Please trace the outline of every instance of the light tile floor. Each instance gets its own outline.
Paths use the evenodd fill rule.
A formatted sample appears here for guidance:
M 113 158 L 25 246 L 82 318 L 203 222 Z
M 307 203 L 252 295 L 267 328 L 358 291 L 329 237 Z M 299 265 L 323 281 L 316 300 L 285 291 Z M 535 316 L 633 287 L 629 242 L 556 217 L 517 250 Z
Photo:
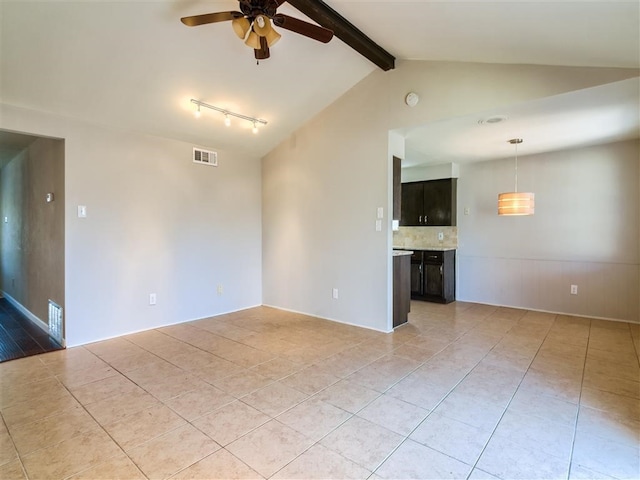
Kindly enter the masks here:
M 0 478 L 64 479 L 329 478 L 405 478 L 534 479 L 639 478 L 640 429 L 640 325 L 462 303 L 443 305 L 413 302 L 410 323 L 389 335 L 263 307 L 135 334 L 67 350 L 0 364 Z

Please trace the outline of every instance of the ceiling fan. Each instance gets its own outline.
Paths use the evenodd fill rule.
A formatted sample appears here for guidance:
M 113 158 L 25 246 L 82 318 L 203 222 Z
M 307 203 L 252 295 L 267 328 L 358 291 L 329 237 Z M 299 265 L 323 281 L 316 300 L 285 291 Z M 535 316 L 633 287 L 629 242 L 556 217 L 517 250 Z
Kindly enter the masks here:
M 284 14 L 277 13 L 277 8 L 287 0 L 239 0 L 240 11 L 219 12 L 185 17 L 181 18 L 181 22 L 188 26 L 195 26 L 226 21 L 231 21 L 233 29 L 237 36 L 245 41 L 246 45 L 254 49 L 255 59 L 260 60 L 270 58 L 269 50 L 282 36 L 273 28 L 272 24 L 324 43 L 328 43 L 333 38 L 333 31 Z

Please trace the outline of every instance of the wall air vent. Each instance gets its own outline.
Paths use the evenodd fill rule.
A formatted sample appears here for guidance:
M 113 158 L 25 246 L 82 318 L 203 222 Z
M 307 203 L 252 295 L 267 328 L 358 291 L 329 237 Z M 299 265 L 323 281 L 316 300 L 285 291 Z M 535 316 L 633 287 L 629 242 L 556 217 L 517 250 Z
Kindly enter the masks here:
M 195 163 L 214 166 L 218 166 L 217 152 L 210 151 L 201 149 L 194 147 L 193 150 L 193 162 Z
M 48 318 L 49 333 L 60 345 L 64 345 L 63 330 L 63 310 L 61 306 L 49 299 Z

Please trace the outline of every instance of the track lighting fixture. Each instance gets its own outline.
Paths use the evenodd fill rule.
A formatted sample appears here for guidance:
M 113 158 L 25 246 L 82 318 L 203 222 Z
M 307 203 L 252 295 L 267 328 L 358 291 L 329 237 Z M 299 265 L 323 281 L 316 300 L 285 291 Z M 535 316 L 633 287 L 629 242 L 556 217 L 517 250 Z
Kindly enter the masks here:
M 252 131 L 257 134 L 258 130 L 258 124 L 267 125 L 268 122 L 266 120 L 248 116 L 237 113 L 199 101 L 200 100 L 191 99 L 190 101 L 197 106 L 197 110 L 195 112 L 196 117 L 200 117 L 200 112 L 201 106 L 221 113 L 225 115 L 224 125 L 230 126 L 231 122 L 230 116 L 242 119 L 247 121 L 252 122 L 253 126 Z
M 198 105 L 197 109 L 194 113 L 194 115 L 196 118 L 200 118 L 201 114 L 200 105 Z

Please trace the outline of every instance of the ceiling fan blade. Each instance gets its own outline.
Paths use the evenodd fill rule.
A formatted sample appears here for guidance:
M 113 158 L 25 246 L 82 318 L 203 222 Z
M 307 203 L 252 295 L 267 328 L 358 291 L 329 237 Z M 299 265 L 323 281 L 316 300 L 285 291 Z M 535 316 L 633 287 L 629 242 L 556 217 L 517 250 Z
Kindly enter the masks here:
M 198 15 L 186 17 L 181 18 L 181 22 L 189 27 L 232 20 L 244 16 L 241 12 L 233 11 L 229 11 L 227 12 L 220 12 Z
M 273 17 L 273 23 L 277 26 L 294 32 L 324 43 L 328 43 L 333 37 L 333 31 L 326 28 L 315 25 L 284 14 L 279 14 Z
M 259 49 L 254 49 L 254 54 L 256 59 L 258 60 L 262 60 L 266 59 L 270 57 L 270 53 L 266 38 L 264 37 L 260 37 L 260 44 L 261 48 Z

